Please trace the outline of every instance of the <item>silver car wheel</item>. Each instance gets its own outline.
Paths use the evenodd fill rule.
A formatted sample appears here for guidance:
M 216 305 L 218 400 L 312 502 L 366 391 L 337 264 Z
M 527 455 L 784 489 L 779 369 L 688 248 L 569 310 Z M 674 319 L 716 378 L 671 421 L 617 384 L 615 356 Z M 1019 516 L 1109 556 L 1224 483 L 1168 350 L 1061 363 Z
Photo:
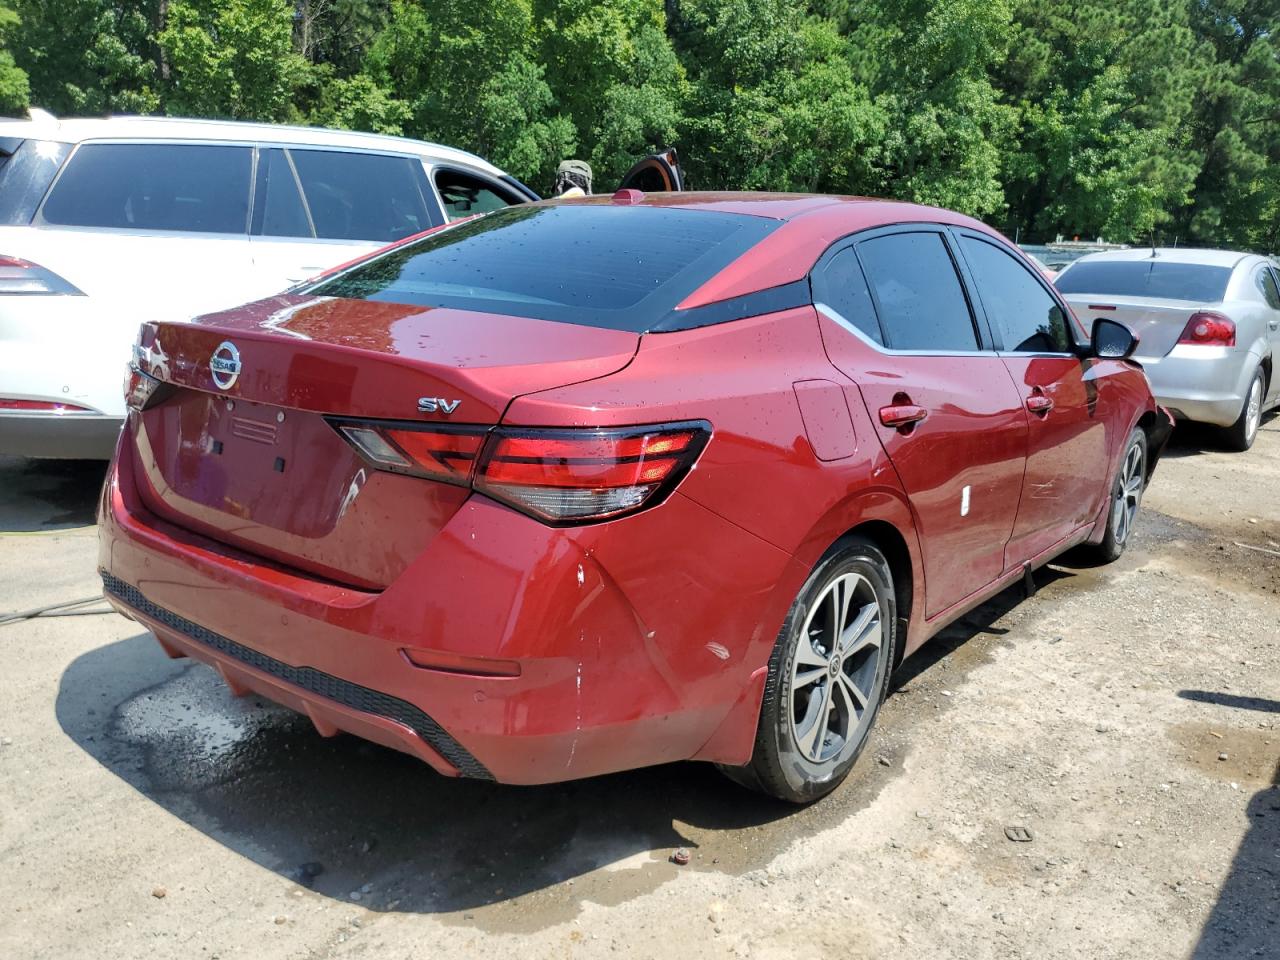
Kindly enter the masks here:
M 809 762 L 825 763 L 841 756 L 847 747 L 858 744 L 861 725 L 868 722 L 873 712 L 884 647 L 880 600 L 869 580 L 857 573 L 847 573 L 832 580 L 810 608 L 797 643 L 791 670 L 791 730 L 798 750 Z
M 1113 500 L 1111 520 L 1114 539 L 1117 544 L 1124 544 L 1129 536 L 1139 507 L 1145 479 L 1145 453 L 1140 443 L 1133 443 L 1127 453 L 1121 470 Z
M 1254 376 L 1247 399 L 1245 431 L 1246 442 L 1251 444 L 1256 435 L 1260 425 L 1262 409 L 1262 377 Z

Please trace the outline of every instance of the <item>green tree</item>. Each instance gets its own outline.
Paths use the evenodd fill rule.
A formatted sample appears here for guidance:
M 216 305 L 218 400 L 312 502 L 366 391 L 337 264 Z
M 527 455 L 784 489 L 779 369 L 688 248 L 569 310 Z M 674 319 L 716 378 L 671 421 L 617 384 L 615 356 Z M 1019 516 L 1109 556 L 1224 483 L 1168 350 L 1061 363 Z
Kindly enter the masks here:
M 693 183 L 710 188 L 860 192 L 873 190 L 879 183 L 880 144 L 885 132 L 885 117 L 852 73 L 848 47 L 832 23 L 808 16 L 803 5 L 782 0 L 706 0 L 682 5 L 677 44 L 693 85 L 688 107 L 686 158 Z
M 20 24 L 20 18 L 17 12 L 9 5 L 0 2 L 0 113 L 8 115 L 20 115 L 28 106 L 30 93 L 28 76 L 24 70 L 18 67 L 9 48 L 13 36 Z
M 153 0 L 18 0 L 17 12 L 22 21 L 6 36 L 16 65 L 29 75 L 31 103 L 60 115 L 95 114 L 110 112 L 152 113 L 159 107 L 159 95 L 155 87 L 155 46 L 152 40 Z
M 1017 108 L 1018 126 L 1005 151 L 1004 173 L 1012 224 L 1030 235 L 1048 239 L 1059 233 L 1123 241 L 1144 240 L 1185 204 L 1200 162 L 1186 135 L 1198 77 L 1186 8 L 1153 0 L 1025 0 L 1016 9 L 1016 34 L 1000 76 L 1007 100 Z
M 289 0 L 171 0 L 166 27 L 157 36 L 168 64 L 170 77 L 164 109 L 172 115 L 209 116 L 251 120 L 282 121 L 296 117 L 292 96 L 304 79 L 307 64 L 292 48 L 293 7 Z
M 532 11 L 525 0 L 509 3 L 498 0 L 440 0 L 428 8 L 405 0 L 396 0 L 388 26 L 372 46 L 364 69 L 380 88 L 390 92 L 407 107 L 406 133 L 475 151 L 522 178 L 541 184 L 550 183 L 556 164 L 576 146 L 573 124 L 559 112 L 541 66 L 532 55 Z
M 1179 218 L 1178 227 L 1196 242 L 1275 250 L 1280 243 L 1280 79 L 1280 3 L 1275 0 L 1197 0 L 1191 4 L 1191 25 L 1201 43 L 1200 54 L 1209 63 L 1196 103 L 1192 126 L 1193 143 L 1204 159 L 1195 183 L 1193 205 Z
M 545 76 L 561 112 L 572 120 L 580 150 L 591 160 L 602 183 L 616 180 L 641 156 L 677 143 L 680 133 L 683 103 L 689 89 L 684 71 L 665 32 L 665 15 L 661 0 L 536 0 L 532 11 L 536 54 L 545 68 Z

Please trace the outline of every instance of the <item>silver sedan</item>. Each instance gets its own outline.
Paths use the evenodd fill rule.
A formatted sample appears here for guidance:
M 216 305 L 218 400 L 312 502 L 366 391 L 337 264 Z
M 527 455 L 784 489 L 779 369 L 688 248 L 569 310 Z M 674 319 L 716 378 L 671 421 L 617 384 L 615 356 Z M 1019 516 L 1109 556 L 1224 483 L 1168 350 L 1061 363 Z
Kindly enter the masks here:
M 1074 261 L 1054 282 L 1087 328 L 1100 316 L 1126 324 L 1140 341 L 1134 358 L 1143 365 L 1156 398 L 1179 418 L 1218 426 L 1232 449 L 1247 450 L 1253 443 L 1264 411 L 1280 404 L 1280 377 L 1273 375 L 1275 358 L 1280 356 L 1280 278 L 1273 263 L 1261 256 L 1228 251 L 1168 248 L 1147 248 L 1100 252 Z

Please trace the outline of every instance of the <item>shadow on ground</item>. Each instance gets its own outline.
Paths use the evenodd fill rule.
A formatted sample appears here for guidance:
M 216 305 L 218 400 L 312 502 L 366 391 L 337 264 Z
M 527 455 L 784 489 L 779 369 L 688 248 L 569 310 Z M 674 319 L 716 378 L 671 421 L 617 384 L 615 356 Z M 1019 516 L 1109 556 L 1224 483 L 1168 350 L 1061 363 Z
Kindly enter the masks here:
M 1256 792 L 1247 806 L 1248 828 L 1234 858 L 1229 874 L 1190 960 L 1225 960 L 1237 958 L 1275 957 L 1280 946 L 1280 762 L 1276 763 L 1271 785 Z
M 1186 421 L 1181 421 L 1176 424 L 1163 456 L 1172 459 L 1178 459 L 1195 456 L 1208 452 L 1226 452 L 1230 449 L 1225 441 L 1223 431 L 1210 425 Z M 1263 415 L 1259 429 L 1280 429 L 1280 409 Z
M 690 869 L 742 873 L 766 866 L 795 840 L 836 825 L 870 804 L 885 785 L 900 774 L 921 717 L 949 706 L 919 706 L 917 696 L 890 696 L 869 747 L 846 784 L 822 803 L 800 808 L 747 793 L 704 764 L 677 764 L 552 786 L 515 787 L 443 778 L 415 759 L 350 737 L 320 738 L 305 718 L 251 697 L 233 699 L 212 670 L 189 661 L 168 661 L 147 633 L 83 653 L 61 677 L 55 712 L 64 732 L 98 762 L 175 816 L 252 861 L 327 896 L 345 900 L 358 891 L 362 905 L 374 910 L 451 913 L 466 910 L 465 920 L 508 930 L 535 929 L 573 917 L 584 900 L 614 904 L 654 889 L 680 869 L 666 861 L 675 847 L 692 850 Z M 946 658 L 949 686 L 988 659 L 991 646 L 1006 643 L 993 623 L 1022 600 L 1021 587 L 997 596 L 942 634 L 898 671 L 897 691 Z M 542 907 L 517 916 L 513 902 L 530 894 L 540 895 Z M 1041 586 L 1071 573 L 1044 569 L 1037 577 Z
M 5 491 L 0 506 L 0 533 L 27 533 L 88 526 L 94 524 L 97 499 L 105 477 L 107 463 L 101 461 L 55 460 L 40 461 L 0 457 L 0 490 Z

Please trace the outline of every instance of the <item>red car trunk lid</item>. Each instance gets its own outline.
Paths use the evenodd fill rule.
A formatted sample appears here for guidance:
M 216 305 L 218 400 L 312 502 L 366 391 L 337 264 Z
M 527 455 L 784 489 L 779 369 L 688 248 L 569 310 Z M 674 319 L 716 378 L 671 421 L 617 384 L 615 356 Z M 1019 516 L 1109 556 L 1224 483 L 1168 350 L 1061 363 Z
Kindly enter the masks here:
M 514 396 L 605 376 L 627 365 L 639 344 L 635 333 L 500 315 L 377 302 L 281 296 L 185 324 L 165 324 L 144 328 L 142 345 L 154 373 L 177 389 L 135 418 L 135 451 L 143 501 L 162 518 L 208 537 L 329 579 L 366 589 L 384 588 L 430 543 L 470 494 L 466 488 L 370 470 L 325 419 L 325 415 L 424 422 L 495 425 Z M 225 362 L 216 378 L 210 362 L 216 352 L 225 360 L 238 355 L 238 369 Z M 419 413 L 419 398 L 444 400 L 434 413 Z

